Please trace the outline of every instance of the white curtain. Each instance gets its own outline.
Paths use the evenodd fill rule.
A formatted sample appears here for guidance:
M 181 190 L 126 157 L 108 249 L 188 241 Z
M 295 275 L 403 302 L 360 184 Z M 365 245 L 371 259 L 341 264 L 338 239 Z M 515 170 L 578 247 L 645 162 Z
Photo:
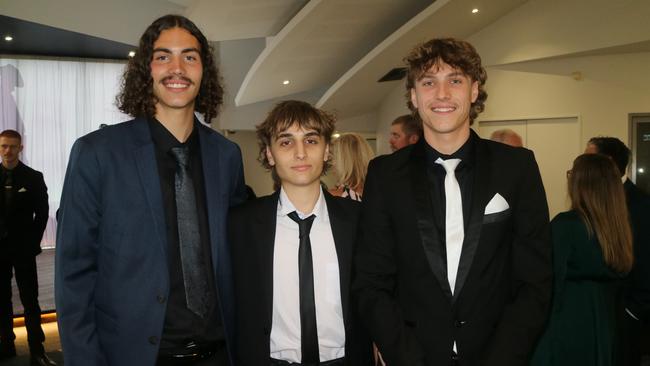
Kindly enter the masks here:
M 42 243 L 42 247 L 54 247 L 56 227 L 55 214 L 59 204 L 66 167 L 72 145 L 77 138 L 99 128 L 100 124 L 112 124 L 131 119 L 126 115 L 120 113 L 115 105 L 115 97 L 119 91 L 120 78 L 126 64 L 118 62 L 51 60 L 26 58 L 0 58 L 0 130 L 14 129 L 22 133 L 24 149 L 20 159 L 26 164 L 43 173 L 49 194 L 50 218 Z

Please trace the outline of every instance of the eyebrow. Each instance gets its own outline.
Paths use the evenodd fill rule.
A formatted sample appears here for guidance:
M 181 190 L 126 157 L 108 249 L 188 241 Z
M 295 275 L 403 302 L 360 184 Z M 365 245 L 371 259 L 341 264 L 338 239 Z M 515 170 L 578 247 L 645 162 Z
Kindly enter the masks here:
M 185 53 L 196 52 L 200 54 L 200 50 L 194 47 L 190 48 L 186 48 L 181 51 L 181 53 Z M 168 53 L 172 53 L 172 51 L 170 49 L 166 48 L 155 48 L 153 51 L 153 53 L 160 52 Z
M 276 138 L 275 139 L 276 141 L 282 138 L 291 138 L 295 136 L 291 133 L 287 132 L 283 132 L 279 134 L 278 134 Z M 304 137 L 311 137 L 316 136 L 320 137 L 320 135 L 318 132 L 314 131 L 310 131 L 306 133 L 305 132 Z
M 463 77 L 470 77 L 464 73 L 460 71 L 455 71 L 447 75 L 445 75 L 446 78 Z M 428 72 L 423 73 L 421 77 L 417 80 L 421 80 L 425 78 L 430 78 L 434 77 L 434 73 L 429 72 L 427 71 Z

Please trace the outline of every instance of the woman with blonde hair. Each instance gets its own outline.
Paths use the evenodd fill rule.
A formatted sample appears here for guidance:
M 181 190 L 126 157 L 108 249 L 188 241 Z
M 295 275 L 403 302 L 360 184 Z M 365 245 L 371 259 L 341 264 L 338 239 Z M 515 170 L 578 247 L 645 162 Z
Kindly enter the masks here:
M 343 133 L 337 139 L 333 141 L 331 149 L 334 163 L 333 165 L 337 176 L 337 184 L 336 188 L 330 190 L 331 195 L 346 197 L 357 201 L 361 201 L 369 161 L 375 156 L 372 149 L 365 139 L 360 135 L 356 133 Z
M 632 238 L 623 186 L 620 179 L 620 175 L 613 161 L 608 156 L 597 154 L 584 154 L 575 159 L 572 169 L 567 172 L 569 197 L 571 201 L 571 210 L 557 215 L 551 222 L 554 263 L 554 291 L 552 308 L 546 331 L 537 346 L 531 365 L 535 366 L 550 365 L 589 365 L 608 366 L 614 364 L 615 343 L 618 317 L 621 311 L 622 279 L 630 270 L 633 264 Z

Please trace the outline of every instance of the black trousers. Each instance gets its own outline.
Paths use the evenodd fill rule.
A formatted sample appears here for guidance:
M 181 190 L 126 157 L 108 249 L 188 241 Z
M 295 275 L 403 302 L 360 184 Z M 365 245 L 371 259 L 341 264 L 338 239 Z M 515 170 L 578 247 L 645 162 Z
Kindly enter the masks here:
M 0 256 L 0 342 L 12 343 L 16 337 L 13 331 L 13 316 L 11 280 L 14 273 L 18 287 L 21 302 L 24 308 L 25 323 L 29 345 L 32 353 L 43 353 L 43 347 L 44 335 L 41 325 L 41 310 L 38 301 L 38 283 L 35 256 L 7 255 L 3 252 Z

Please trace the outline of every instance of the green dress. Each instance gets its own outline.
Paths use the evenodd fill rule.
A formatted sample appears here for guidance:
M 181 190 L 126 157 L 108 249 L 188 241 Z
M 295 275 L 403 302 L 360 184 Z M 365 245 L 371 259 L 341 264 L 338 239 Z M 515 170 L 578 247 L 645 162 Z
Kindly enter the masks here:
M 600 246 L 595 237 L 589 238 L 585 224 L 574 210 L 558 214 L 551 223 L 553 246 L 554 286 L 552 307 L 546 329 L 537 346 L 531 362 L 531 366 L 576 366 L 609 366 L 614 364 L 617 315 L 621 311 L 622 289 L 621 276 L 610 269 L 605 264 Z

